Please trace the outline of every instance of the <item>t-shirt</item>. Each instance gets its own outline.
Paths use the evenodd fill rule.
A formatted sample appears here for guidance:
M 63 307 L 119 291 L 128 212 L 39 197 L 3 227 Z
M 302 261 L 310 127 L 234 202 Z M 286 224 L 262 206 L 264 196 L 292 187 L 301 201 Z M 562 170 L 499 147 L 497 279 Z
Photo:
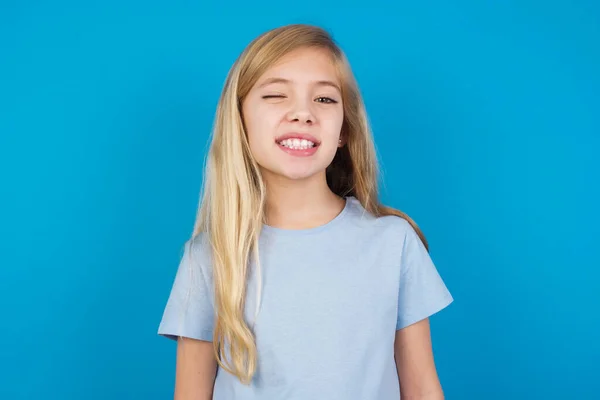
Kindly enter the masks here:
M 316 228 L 296 230 L 281 229 L 265 225 L 259 237 L 259 251 L 260 275 L 251 261 L 248 280 L 245 317 L 255 335 L 258 357 L 257 371 L 250 385 L 244 385 L 237 378 L 221 368 L 217 372 L 213 395 L 213 400 L 316 400 L 396 400 L 400 397 L 398 375 L 394 357 L 395 331 L 428 317 L 449 305 L 453 299 L 416 232 L 405 219 L 395 216 L 375 217 L 366 211 L 355 197 L 349 196 L 343 209 L 334 219 Z M 187 242 L 157 334 L 173 339 L 180 336 L 209 341 L 213 339 L 214 311 L 210 247 L 205 234 L 200 234 Z M 260 299 L 257 303 L 257 281 L 260 276 L 262 283 Z

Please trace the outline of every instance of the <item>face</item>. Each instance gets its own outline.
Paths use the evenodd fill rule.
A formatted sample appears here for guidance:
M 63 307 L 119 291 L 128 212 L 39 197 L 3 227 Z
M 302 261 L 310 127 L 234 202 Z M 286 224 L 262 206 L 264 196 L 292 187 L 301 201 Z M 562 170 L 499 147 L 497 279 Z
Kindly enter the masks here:
M 243 102 L 242 111 L 251 150 L 264 175 L 276 175 L 294 180 L 311 178 L 320 174 L 325 175 L 325 169 L 332 161 L 338 147 L 342 145 L 339 141 L 344 114 L 339 81 L 331 56 L 326 50 L 305 48 L 290 52 L 269 69 L 260 77 Z

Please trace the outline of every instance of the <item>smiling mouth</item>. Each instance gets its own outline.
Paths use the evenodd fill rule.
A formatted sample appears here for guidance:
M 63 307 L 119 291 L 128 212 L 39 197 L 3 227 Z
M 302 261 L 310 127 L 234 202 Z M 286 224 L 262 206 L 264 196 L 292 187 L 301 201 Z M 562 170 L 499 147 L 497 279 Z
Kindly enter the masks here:
M 304 139 L 292 138 L 288 138 L 290 139 L 285 139 L 277 142 L 280 146 L 295 150 L 304 150 L 311 149 L 318 146 L 318 144 L 312 141 Z

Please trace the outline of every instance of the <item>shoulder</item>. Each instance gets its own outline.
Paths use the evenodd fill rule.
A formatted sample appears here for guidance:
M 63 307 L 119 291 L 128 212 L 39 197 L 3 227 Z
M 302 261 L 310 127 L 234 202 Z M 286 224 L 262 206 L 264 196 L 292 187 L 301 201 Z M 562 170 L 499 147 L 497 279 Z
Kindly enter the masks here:
M 206 232 L 201 232 L 194 235 L 184 243 L 183 256 L 192 267 L 196 269 L 208 270 L 212 263 L 212 253 L 210 241 Z
M 376 217 L 365 209 L 358 200 L 354 198 L 348 199 L 351 203 L 349 209 L 351 223 L 357 228 L 369 235 L 375 235 L 381 240 L 388 241 L 398 246 L 402 244 L 407 238 L 411 238 L 418 235 L 412 225 L 405 219 L 396 215 L 388 215 Z
M 201 232 L 194 234 L 191 238 L 186 241 L 185 246 L 194 252 L 199 252 L 206 253 L 211 247 L 210 242 L 208 238 L 208 234 L 205 232 Z

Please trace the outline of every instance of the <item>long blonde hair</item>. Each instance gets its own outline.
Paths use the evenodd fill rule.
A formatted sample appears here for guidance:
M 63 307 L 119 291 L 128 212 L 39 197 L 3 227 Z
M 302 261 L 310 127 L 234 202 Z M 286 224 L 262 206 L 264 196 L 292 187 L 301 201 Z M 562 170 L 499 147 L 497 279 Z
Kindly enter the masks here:
M 339 149 L 326 173 L 327 182 L 331 190 L 339 196 L 354 196 L 366 210 L 376 216 L 395 215 L 405 219 L 411 224 L 427 248 L 427 242 L 417 225 L 403 212 L 381 205 L 378 199 L 378 163 L 364 105 L 356 82 L 344 53 L 324 29 L 310 25 L 292 24 L 271 30 L 254 39 L 242 53 L 229 71 L 218 105 L 207 159 L 201 200 L 194 229 L 193 237 L 204 231 L 211 244 L 215 310 L 216 316 L 213 338 L 214 352 L 220 367 L 235 375 L 246 385 L 251 381 L 257 367 L 257 350 L 253 333 L 244 317 L 247 275 L 250 257 L 258 264 L 258 238 L 263 224 L 266 189 L 258 167 L 251 153 L 244 126 L 241 106 L 245 98 L 260 76 L 283 56 L 293 50 L 305 47 L 314 47 L 329 50 L 342 82 L 342 98 L 344 113 L 342 132 L 346 145 Z

